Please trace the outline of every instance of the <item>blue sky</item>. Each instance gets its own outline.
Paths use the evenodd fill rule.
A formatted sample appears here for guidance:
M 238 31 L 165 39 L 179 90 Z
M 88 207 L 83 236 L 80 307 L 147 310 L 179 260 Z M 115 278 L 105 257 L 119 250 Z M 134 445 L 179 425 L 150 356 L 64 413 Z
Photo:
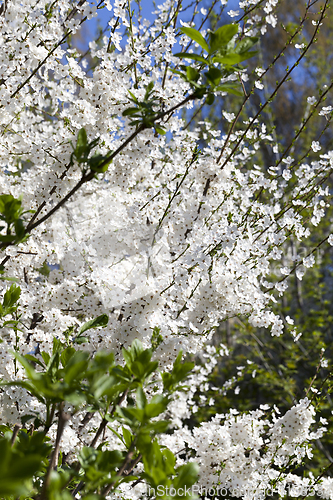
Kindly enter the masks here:
M 84 39 L 80 45 L 80 48 L 86 48 L 87 42 L 93 39 L 98 25 L 104 29 L 107 25 L 113 13 L 112 11 L 110 12 L 105 8 L 98 10 L 98 17 L 86 22 L 85 27 L 82 33 Z M 150 21 L 153 21 L 155 16 L 152 13 L 155 9 L 153 0 L 141 0 L 142 16 Z M 230 0 L 225 8 L 225 12 L 231 9 L 236 9 L 238 4 L 238 0 Z M 199 4 L 199 10 L 202 8 L 208 8 L 211 4 L 211 0 L 201 0 Z M 182 20 L 189 21 L 192 13 L 193 9 L 189 8 L 187 12 L 182 15 Z M 193 1 L 189 0 L 182 0 L 183 10 L 187 6 L 193 4 Z M 137 10 L 137 4 L 132 0 L 131 3 L 131 8 Z M 157 4 L 163 3 L 163 0 L 154 2 Z M 218 2 L 216 7 L 220 8 L 221 4 Z M 228 18 L 228 22 L 232 22 L 232 19 Z M 176 4 L 176 0 L 174 0 Z

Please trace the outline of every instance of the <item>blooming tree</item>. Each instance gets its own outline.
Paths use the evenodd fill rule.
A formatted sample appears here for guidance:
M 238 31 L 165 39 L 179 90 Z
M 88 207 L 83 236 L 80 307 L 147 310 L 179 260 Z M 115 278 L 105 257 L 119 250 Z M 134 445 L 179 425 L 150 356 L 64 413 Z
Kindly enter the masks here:
M 28 495 L 34 498 L 132 498 L 194 496 L 196 486 L 227 488 L 230 495 L 257 499 L 270 487 L 280 495 L 299 495 L 298 486 L 331 499 L 330 479 L 295 476 L 291 470 L 312 454 L 307 442 L 318 438 L 325 429 L 311 430 L 315 411 L 309 399 L 302 400 L 283 416 L 265 407 L 241 416 L 232 410 L 190 431 L 183 423 L 193 410 L 193 395 L 217 361 L 208 347 L 208 361 L 202 372 L 181 361 L 180 350 L 195 354 L 202 349 L 222 320 L 238 316 L 247 317 L 253 326 L 270 327 L 272 335 L 282 335 L 284 323 L 269 307 L 286 289 L 288 276 L 296 270 L 300 280 L 304 269 L 314 264 L 315 248 L 287 263 L 282 259 L 284 242 L 293 234 L 301 242 L 324 215 L 329 191 L 325 184 L 331 173 L 332 153 L 321 150 L 320 136 L 330 123 L 332 107 L 324 103 L 331 86 L 308 98 L 310 109 L 288 146 L 282 149 L 264 119 L 270 103 L 305 57 L 318 35 L 329 2 L 305 1 L 302 21 L 269 67 L 252 66 L 259 45 L 276 25 L 276 0 L 245 0 L 233 11 L 224 0 L 202 7 L 200 1 L 183 5 L 168 0 L 156 6 L 153 23 L 142 18 L 140 6 L 121 0 L 93 2 L 52 1 L 3 2 L 0 16 L 1 70 L 0 118 L 2 138 L 0 149 L 2 194 L 0 198 L 2 267 L 1 415 L 3 456 L 9 457 L 3 470 L 1 495 Z M 313 32 L 285 73 L 273 89 L 265 88 L 265 76 L 288 48 L 293 47 L 307 17 L 313 16 Z M 191 127 L 198 106 L 204 110 L 230 93 L 240 105 L 238 114 L 224 112 L 224 128 L 216 131 L 208 120 Z M 71 43 L 79 29 L 101 10 L 110 14 L 107 27 L 83 54 Z M 309 161 L 292 157 L 293 143 L 301 138 L 308 122 L 318 113 L 323 116 L 323 129 L 313 138 Z M 260 165 L 260 147 L 271 147 L 277 158 L 275 165 Z M 207 30 L 207 21 L 212 10 L 230 21 Z M 263 96 L 259 109 L 241 121 L 241 111 L 250 109 L 253 95 Z M 219 496 L 218 490 L 200 496 Z M 317 246 L 333 239 L 328 235 Z M 191 457 L 201 466 L 199 473 Z

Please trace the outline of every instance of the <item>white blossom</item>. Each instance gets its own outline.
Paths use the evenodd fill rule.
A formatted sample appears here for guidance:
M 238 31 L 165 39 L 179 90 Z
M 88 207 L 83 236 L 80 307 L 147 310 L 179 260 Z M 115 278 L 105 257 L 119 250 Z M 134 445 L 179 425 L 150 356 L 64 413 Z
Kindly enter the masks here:
M 331 106 L 325 106 L 327 107 L 322 107 L 321 111 L 319 113 L 320 116 L 324 116 L 328 114 L 332 111 L 333 107 Z
M 261 146 L 278 154 L 279 147 L 264 116 L 250 117 L 231 128 L 229 137 L 206 121 L 187 128 L 185 111 L 199 104 L 190 98 L 191 85 L 172 70 L 179 61 L 174 55 L 176 42 L 186 47 L 189 41 L 185 35 L 178 39 L 178 27 L 168 22 L 176 3 L 168 0 L 156 6 L 156 23 L 143 19 L 133 27 L 133 39 L 125 3 L 119 0 L 105 2 L 110 16 L 107 35 L 87 44 L 89 55 L 81 62 L 81 55 L 62 41 L 66 30 L 78 31 L 84 18 L 92 19 L 99 13 L 96 5 L 86 2 L 74 18 L 67 17 L 71 3 L 65 0 L 54 3 L 51 18 L 45 14 L 48 2 L 8 2 L 6 17 L 0 15 L 1 79 L 0 110 L 0 172 L 2 192 L 21 198 L 27 224 L 32 216 L 37 225 L 30 228 L 28 240 L 5 249 L 6 273 L 20 281 L 21 294 L 18 312 L 24 333 L 17 346 L 12 330 L 5 325 L 2 334 L 0 369 L 2 379 L 10 381 L 24 373 L 15 373 L 12 350 L 27 354 L 37 348 L 51 354 L 54 337 L 64 341 L 67 328 L 79 329 L 86 321 L 105 313 L 110 321 L 104 330 L 93 330 L 82 349 L 92 354 L 99 349 L 112 350 L 119 361 L 122 347 L 127 348 L 136 338 L 149 348 L 154 327 L 159 327 L 162 341 L 153 354 L 162 367 L 169 366 L 180 350 L 198 354 L 223 320 L 246 316 L 253 327 L 269 328 L 276 337 L 283 333 L 284 322 L 270 307 L 287 288 L 287 277 L 295 264 L 284 259 L 285 242 L 292 232 L 300 242 L 309 236 L 311 226 L 322 219 L 328 193 L 319 182 L 331 171 L 332 152 L 320 156 L 320 161 L 299 164 L 290 156 L 282 157 L 282 166 L 260 164 L 255 155 Z M 260 485 L 267 488 L 280 472 L 283 479 L 276 494 L 285 496 L 287 480 L 308 487 L 306 480 L 283 470 L 310 455 L 306 443 L 319 437 L 310 431 L 315 412 L 307 400 L 297 404 L 284 415 L 265 415 L 266 405 L 245 415 L 231 408 L 227 415 L 218 415 L 191 430 L 182 425 L 202 405 L 213 405 L 213 398 L 193 399 L 198 388 L 207 391 L 207 376 L 217 364 L 214 347 L 205 349 L 206 366 L 191 377 L 188 392 L 178 392 L 169 409 L 176 432 L 161 439 L 177 455 L 183 448 L 193 451 L 200 466 L 203 485 L 227 484 L 231 488 L 244 487 L 253 499 Z M 13 424 L 26 412 L 41 412 L 41 403 L 21 389 L 5 388 L 1 394 L 1 423 Z M 73 153 L 79 132 L 83 128 L 101 156 L 116 151 L 107 171 L 91 175 L 86 183 L 87 164 L 80 163 Z M 152 81 L 155 101 L 154 113 L 162 109 L 168 114 L 154 116 L 155 124 L 165 128 L 165 136 L 148 127 L 135 128 L 125 111 L 134 106 L 132 99 L 142 100 Z M 245 27 L 250 37 L 277 25 L 276 0 L 264 2 L 264 17 L 254 12 Z M 98 416 L 90 422 L 83 436 L 78 437 L 79 416 L 74 415 L 62 441 L 64 452 L 89 441 L 90 431 L 99 427 Z M 245 367 L 238 367 L 237 375 L 223 384 L 221 395 L 231 388 L 237 396 Z M 311 253 L 296 270 L 298 280 L 315 261 Z M 255 87 L 262 91 L 263 68 L 257 69 Z M 26 329 L 37 312 L 43 317 L 34 330 Z M 179 25 L 189 27 L 189 13 L 179 13 Z M 332 483 L 329 479 L 321 485 L 326 496 L 331 494 Z M 223 118 L 232 123 L 237 115 L 223 109 Z M 275 283 L 271 274 L 280 268 L 284 278 Z M 109 430 L 106 439 L 112 447 L 118 440 Z M 258 0 L 247 0 L 240 9 L 261 4 Z M 222 80 L 237 85 L 237 74 Z M 139 484 L 133 500 L 145 495 Z M 320 116 L 333 111 L 331 106 L 321 108 Z M 313 140 L 312 151 L 320 151 L 319 142 Z M 241 11 L 229 10 L 229 17 L 238 17 Z M 197 155 L 197 144 L 203 139 L 204 147 Z M 228 356 L 228 348 L 220 345 L 221 354 Z M 9 283 L 0 281 L 2 295 Z M 306 216 L 300 211 L 306 198 Z M 51 427 L 51 436 L 54 441 L 57 429 Z M 125 498 L 132 495 L 123 485 Z M 7 236 L 5 227 L 0 228 L 1 236 Z M 287 315 L 286 323 L 292 325 L 294 321 Z M 300 336 L 294 331 L 295 342 Z
M 311 148 L 314 152 L 318 152 L 321 148 L 320 143 L 317 141 L 312 141 Z
M 310 97 L 307 97 L 307 102 L 311 105 L 312 105 L 316 104 L 317 100 L 314 96 Z

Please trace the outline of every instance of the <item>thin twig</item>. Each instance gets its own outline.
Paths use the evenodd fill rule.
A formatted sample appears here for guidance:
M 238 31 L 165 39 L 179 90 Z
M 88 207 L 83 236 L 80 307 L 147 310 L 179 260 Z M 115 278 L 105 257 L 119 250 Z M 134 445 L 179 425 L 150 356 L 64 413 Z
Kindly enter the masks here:
M 38 500 L 47 500 L 48 496 L 47 490 L 48 490 L 50 483 L 51 473 L 56 466 L 57 466 L 60 449 L 60 443 L 65 426 L 68 421 L 70 417 L 63 411 L 64 406 L 64 402 L 59 403 L 59 415 L 57 433 L 55 445 L 49 464 L 44 480 L 43 487 L 40 495 Z
M 313 34 L 309 42 L 304 50 L 300 55 L 296 61 L 280 81 L 274 90 L 271 94 L 268 100 L 261 106 L 256 114 L 250 121 L 248 125 L 243 133 L 236 143 L 230 154 L 228 156 L 223 163 L 220 168 L 223 169 L 224 167 L 232 157 L 246 136 L 247 133 L 255 122 L 262 112 L 275 96 L 279 90 L 285 82 L 289 77 L 292 72 L 298 65 L 314 42 L 318 32 L 321 23 L 328 7 L 328 0 L 326 0 L 319 20 L 317 24 Z M 216 161 L 217 165 L 222 158 L 223 152 L 222 151 Z M 306 18 L 305 14 L 300 24 L 300 25 L 304 23 Z M 306 14 L 308 9 L 307 7 Z
M 19 432 L 22 427 L 22 425 L 20 424 L 15 424 L 13 431 L 12 437 L 11 440 L 11 446 L 13 447 L 14 444 L 17 436 Z
M 124 474 L 127 467 L 131 461 L 133 456 L 135 452 L 133 448 L 134 448 L 134 442 L 133 442 L 130 449 L 126 455 L 125 459 L 122 466 L 120 468 L 117 473 L 117 477 L 121 477 Z M 115 479 L 103 490 L 102 494 L 104 497 L 110 493 L 110 492 L 113 488 L 116 481 L 116 479 Z

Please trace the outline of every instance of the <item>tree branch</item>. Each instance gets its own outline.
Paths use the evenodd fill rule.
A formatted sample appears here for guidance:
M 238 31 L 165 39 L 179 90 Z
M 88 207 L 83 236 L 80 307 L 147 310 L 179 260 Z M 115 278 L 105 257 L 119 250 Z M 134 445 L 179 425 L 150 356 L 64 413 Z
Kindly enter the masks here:
M 48 496 L 47 491 L 49 487 L 51 474 L 52 470 L 57 466 L 60 449 L 60 443 L 63 432 L 66 424 L 70 417 L 63 411 L 64 406 L 64 402 L 59 403 L 59 415 L 57 433 L 55 445 L 49 464 L 44 480 L 43 487 L 40 495 L 38 500 L 47 500 Z

